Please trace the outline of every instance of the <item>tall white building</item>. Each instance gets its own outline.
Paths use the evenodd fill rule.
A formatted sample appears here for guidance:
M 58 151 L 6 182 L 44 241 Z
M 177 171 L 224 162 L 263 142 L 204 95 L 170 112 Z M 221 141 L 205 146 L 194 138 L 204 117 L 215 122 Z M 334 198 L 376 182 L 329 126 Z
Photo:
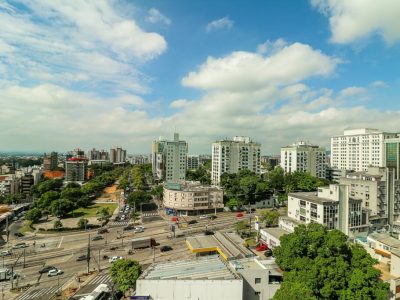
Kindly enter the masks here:
M 310 173 L 313 176 L 321 178 L 326 178 L 326 166 L 325 159 L 326 153 L 325 149 L 315 145 L 308 144 L 304 142 L 299 142 L 288 146 L 281 148 L 281 166 L 286 173 L 291 173 L 297 171 Z
M 186 179 L 186 175 L 187 161 L 188 145 L 186 141 L 179 140 L 179 134 L 174 132 L 174 141 L 169 141 L 161 138 L 157 141 L 154 141 L 152 147 L 152 167 L 155 178 L 169 182 L 178 182 Z
M 381 167 L 385 167 L 385 153 L 384 148 L 385 140 L 387 139 L 396 137 L 396 133 L 383 132 L 376 129 L 362 128 L 364 129 L 345 130 L 343 135 L 339 135 L 331 137 L 331 167 L 335 169 L 361 171 L 366 171 L 370 166 Z
M 222 140 L 212 144 L 212 183 L 218 185 L 219 185 L 221 175 L 225 173 L 233 174 L 245 169 L 249 169 L 259 175 L 261 166 L 260 162 L 261 156 L 261 144 L 254 142 L 248 137 L 240 137 L 236 136 L 231 140 Z

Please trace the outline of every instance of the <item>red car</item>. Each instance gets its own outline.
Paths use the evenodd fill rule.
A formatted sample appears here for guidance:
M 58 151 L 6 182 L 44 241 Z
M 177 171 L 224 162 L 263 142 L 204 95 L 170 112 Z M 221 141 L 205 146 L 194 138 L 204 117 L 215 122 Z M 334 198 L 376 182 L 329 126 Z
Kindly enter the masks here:
M 262 244 L 256 247 L 256 251 L 264 251 L 268 249 L 268 247 L 266 245 Z
M 171 220 L 173 222 L 178 222 L 179 221 L 178 217 L 172 217 Z
M 236 214 L 237 219 L 238 218 L 243 217 L 243 213 L 240 212 Z

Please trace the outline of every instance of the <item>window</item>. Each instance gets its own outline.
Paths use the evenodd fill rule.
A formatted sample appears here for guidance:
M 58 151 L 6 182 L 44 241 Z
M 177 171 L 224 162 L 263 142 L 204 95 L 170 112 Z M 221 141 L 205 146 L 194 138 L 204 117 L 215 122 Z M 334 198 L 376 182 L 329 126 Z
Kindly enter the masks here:
M 257 284 L 261 283 L 261 278 L 255 278 L 255 284 Z
M 257 292 L 256 290 L 255 295 L 260 295 L 262 293 L 258 291 Z

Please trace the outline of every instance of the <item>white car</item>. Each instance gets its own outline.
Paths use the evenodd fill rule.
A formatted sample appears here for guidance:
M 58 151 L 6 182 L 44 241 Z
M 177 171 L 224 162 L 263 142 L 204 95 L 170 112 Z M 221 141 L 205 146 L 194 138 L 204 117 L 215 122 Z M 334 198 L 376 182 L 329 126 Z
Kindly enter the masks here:
M 109 259 L 109 263 L 112 263 L 118 260 L 124 259 L 120 256 L 114 256 Z
M 137 226 L 136 228 L 135 226 L 134 232 L 137 233 L 144 232 L 144 228 L 145 230 L 144 226 Z
M 0 252 L 0 256 L 8 256 L 12 254 L 10 250 L 5 250 Z
M 206 219 L 209 217 L 206 215 L 202 215 L 198 218 L 202 219 Z
M 58 269 L 53 269 L 48 272 L 48 277 L 56 276 L 59 275 L 63 274 L 63 271 Z

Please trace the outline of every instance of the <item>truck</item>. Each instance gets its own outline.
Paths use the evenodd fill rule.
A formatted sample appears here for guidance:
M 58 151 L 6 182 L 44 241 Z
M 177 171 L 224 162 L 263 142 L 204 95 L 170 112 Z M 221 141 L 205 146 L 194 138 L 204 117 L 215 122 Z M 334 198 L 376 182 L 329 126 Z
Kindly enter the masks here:
M 15 273 L 13 274 L 9 269 L 5 268 L 1 268 L 0 271 L 0 281 L 6 281 L 11 279 L 11 277 L 12 277 L 16 278 L 16 274 Z
M 131 244 L 132 242 L 132 249 L 146 248 L 156 246 L 156 242 L 154 238 L 148 237 L 140 237 L 142 238 L 138 238 L 132 239 Z
M 172 232 L 168 234 L 168 236 L 166 237 L 170 239 L 176 237 L 174 238 L 184 237 L 185 235 L 185 233 L 179 229 L 175 229 L 175 232 Z

